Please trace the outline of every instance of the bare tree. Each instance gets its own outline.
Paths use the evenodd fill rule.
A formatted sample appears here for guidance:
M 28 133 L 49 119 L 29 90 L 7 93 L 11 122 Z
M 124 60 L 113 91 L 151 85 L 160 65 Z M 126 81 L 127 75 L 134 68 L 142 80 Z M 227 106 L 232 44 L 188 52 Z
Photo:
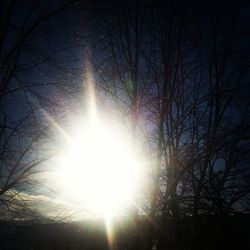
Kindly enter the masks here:
M 52 105 L 51 98 L 46 93 L 47 89 L 51 89 L 53 85 L 63 83 L 56 78 L 52 76 L 52 72 L 58 74 L 59 71 L 56 64 L 56 55 L 60 52 L 65 51 L 67 47 L 54 40 L 62 35 L 58 32 L 62 30 L 59 24 L 61 23 L 60 16 L 63 11 L 72 6 L 73 1 L 64 1 L 59 4 L 55 2 L 49 5 L 40 1 L 1 1 L 0 6 L 1 11 L 0 36 L 0 101 L 1 105 L 0 112 L 0 142 L 1 146 L 0 155 L 0 203 L 1 209 L 6 217 L 10 216 L 19 217 L 25 216 L 29 213 L 23 213 L 33 210 L 28 201 L 22 193 L 24 191 L 28 194 L 33 192 L 38 181 L 36 177 L 42 170 L 40 166 L 52 156 L 53 152 L 45 153 L 43 144 L 47 141 L 47 136 L 52 124 L 42 118 L 41 110 L 45 110 L 47 106 Z
M 220 4 L 208 5 L 167 2 L 160 1 L 143 3 L 139 1 L 127 1 L 111 5 L 95 12 L 95 24 L 100 24 L 96 30 L 99 35 L 92 33 L 96 46 L 92 47 L 91 61 L 94 66 L 97 84 L 119 107 L 124 116 L 131 119 L 135 131 L 142 131 L 146 136 L 154 157 L 150 166 L 152 172 L 151 195 L 145 203 L 152 220 L 161 217 L 161 222 L 155 224 L 164 232 L 167 219 L 174 220 L 175 234 L 178 238 L 178 221 L 185 216 L 192 216 L 193 224 L 197 224 L 199 215 L 230 213 L 234 211 L 245 210 L 249 199 L 249 180 L 248 160 L 245 154 L 248 150 L 249 108 L 249 102 L 243 96 L 250 91 L 247 85 L 249 63 L 247 57 L 248 53 L 246 31 L 249 23 L 246 23 L 241 4 L 231 3 L 225 6 Z

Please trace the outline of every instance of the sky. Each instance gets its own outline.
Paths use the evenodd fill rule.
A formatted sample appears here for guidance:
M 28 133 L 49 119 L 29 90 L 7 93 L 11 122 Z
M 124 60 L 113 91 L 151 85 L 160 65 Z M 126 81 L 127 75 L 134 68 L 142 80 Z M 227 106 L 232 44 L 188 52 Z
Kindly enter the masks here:
M 43 216 L 62 218 L 85 218 L 89 216 L 82 207 L 63 198 L 55 188 L 57 184 L 55 180 L 49 183 L 48 173 L 53 173 L 57 163 L 54 156 L 59 154 L 72 143 L 72 138 L 82 136 L 74 135 L 74 131 L 79 129 L 79 125 L 88 115 L 92 96 L 100 116 L 113 125 L 118 121 L 119 127 L 127 127 L 128 137 L 139 140 L 138 145 L 143 148 L 148 173 L 153 174 L 147 184 L 150 188 L 142 195 L 145 203 L 138 205 L 140 211 L 149 209 L 149 197 L 155 178 L 159 178 L 161 194 L 171 200 L 173 195 L 167 193 L 169 180 L 190 193 L 190 175 L 178 177 L 183 168 L 188 168 L 189 162 L 199 155 L 206 154 L 205 147 L 210 148 L 207 138 L 210 131 L 208 127 L 213 126 L 215 151 L 208 156 L 211 170 L 207 175 L 209 186 L 217 185 L 213 179 L 220 170 L 226 172 L 227 162 L 237 162 L 232 169 L 240 167 L 246 170 L 246 160 L 242 155 L 248 148 L 246 132 L 249 125 L 249 44 L 248 32 L 249 22 L 249 6 L 248 1 L 190 3 L 185 1 L 176 2 L 168 1 L 128 1 L 122 4 L 118 1 L 97 1 L 87 3 L 83 1 L 28 1 L 7 1 L 2 3 L 0 42 L 0 131 L 1 153 L 0 192 L 4 203 L 10 199 L 19 202 L 26 200 L 35 211 L 39 210 Z M 200 128 L 196 135 L 197 152 L 191 155 L 191 140 L 196 128 Z M 249 175 L 240 173 L 239 182 L 246 183 Z M 198 162 L 193 168 L 194 172 L 199 172 Z M 161 142 L 161 125 L 165 139 Z M 231 183 L 230 174 L 225 186 Z M 186 197 L 179 190 L 177 196 Z M 231 159 L 231 150 L 237 153 Z M 112 147 L 107 143 L 101 147 Z M 102 125 L 102 133 L 107 133 Z M 14 211 L 17 206 L 12 204 Z M 39 178 L 34 177 L 37 173 Z

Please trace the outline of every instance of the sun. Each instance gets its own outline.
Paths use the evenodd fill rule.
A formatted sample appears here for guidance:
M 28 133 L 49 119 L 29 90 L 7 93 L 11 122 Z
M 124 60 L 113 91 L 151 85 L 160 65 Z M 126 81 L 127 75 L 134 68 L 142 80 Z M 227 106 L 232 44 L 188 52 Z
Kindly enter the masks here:
M 60 159 L 58 178 L 64 193 L 74 201 L 78 203 L 85 208 L 90 210 L 92 213 L 101 215 L 105 217 L 109 217 L 118 213 L 132 202 L 133 202 L 138 190 L 141 177 L 142 176 L 141 165 L 137 152 L 131 140 L 131 136 L 125 133 L 121 129 L 114 126 L 111 121 L 107 122 L 97 119 L 93 119 L 80 126 L 77 133 L 70 140 Z

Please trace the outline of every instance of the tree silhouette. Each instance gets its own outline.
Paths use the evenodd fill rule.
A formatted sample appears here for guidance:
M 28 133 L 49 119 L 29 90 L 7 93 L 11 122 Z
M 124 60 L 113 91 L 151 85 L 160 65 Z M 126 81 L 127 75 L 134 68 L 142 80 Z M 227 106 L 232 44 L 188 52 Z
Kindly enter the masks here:
M 55 56 L 64 49 L 57 40 L 55 43 L 55 33 L 59 28 L 60 20 L 60 15 L 67 9 L 71 7 L 74 1 L 66 1 L 59 4 L 49 5 L 40 1 L 21 2 L 13 1 L 2 1 L 0 5 L 1 10 L 0 37 L 0 100 L 1 104 L 0 113 L 0 140 L 1 146 L 0 155 L 0 200 L 1 208 L 6 216 L 25 217 L 27 213 L 33 209 L 30 206 L 28 198 L 22 195 L 23 190 L 31 194 L 35 189 L 31 187 L 39 180 L 35 177 L 42 171 L 40 165 L 49 159 L 54 153 L 44 154 L 42 146 L 47 135 L 52 125 L 47 122 L 41 121 L 41 109 L 45 110 L 47 106 L 51 105 L 50 97 L 45 95 L 47 89 L 52 85 L 60 83 L 57 79 L 53 82 L 51 75 L 52 67 L 55 72 L 60 72 L 56 68 Z M 57 26 L 52 28 L 51 24 Z

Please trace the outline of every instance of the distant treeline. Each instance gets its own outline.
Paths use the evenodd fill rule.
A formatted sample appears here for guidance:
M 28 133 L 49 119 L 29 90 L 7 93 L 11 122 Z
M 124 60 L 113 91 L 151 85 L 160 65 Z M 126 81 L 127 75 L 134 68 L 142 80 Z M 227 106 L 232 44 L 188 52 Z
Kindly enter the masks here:
M 112 237 L 108 236 L 104 221 L 94 221 L 74 223 L 33 224 L 20 222 L 2 222 L 0 225 L 0 245 L 2 250 L 13 249 L 24 250 L 28 249 L 41 250 L 59 249 L 63 250 L 90 249 L 96 250 L 115 249 L 176 249 L 194 249 L 205 250 L 240 249 L 247 250 L 250 243 L 249 235 L 250 219 L 249 215 L 240 214 L 229 216 L 221 216 L 199 217 L 197 227 L 191 225 L 191 218 L 186 217 L 179 221 L 173 220 L 169 220 L 165 222 L 164 234 L 155 234 L 154 237 L 150 235 L 151 222 L 146 218 L 139 218 L 136 223 L 129 221 L 119 221 L 114 225 Z M 157 229 L 158 222 L 154 221 L 154 225 Z M 159 235 L 164 238 L 159 239 Z M 148 241 L 153 238 L 153 242 Z

